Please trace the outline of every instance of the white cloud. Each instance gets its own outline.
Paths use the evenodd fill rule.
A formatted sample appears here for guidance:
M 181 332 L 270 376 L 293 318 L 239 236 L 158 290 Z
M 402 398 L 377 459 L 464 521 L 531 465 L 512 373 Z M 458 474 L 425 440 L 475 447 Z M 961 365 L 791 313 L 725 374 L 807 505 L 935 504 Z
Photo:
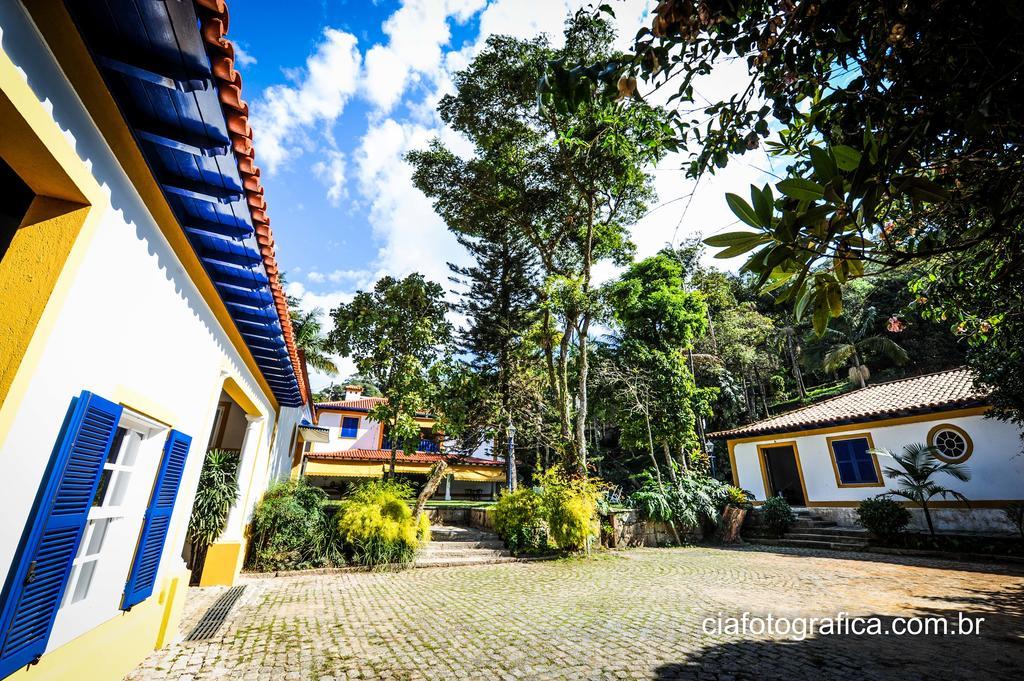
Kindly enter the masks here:
M 343 303 L 351 301 L 354 292 L 338 291 L 323 294 L 319 294 L 308 291 L 302 283 L 293 281 L 286 284 L 286 292 L 290 295 L 298 297 L 300 301 L 300 309 L 307 311 L 320 310 L 320 320 L 324 329 L 332 328 L 329 317 L 331 310 Z M 308 366 L 311 389 L 316 391 L 355 373 L 354 362 L 350 359 L 341 357 L 337 355 L 330 355 L 339 370 L 339 375 L 335 378 L 319 372 Z
M 330 134 L 330 127 L 342 113 L 346 104 L 356 90 L 360 70 L 361 60 L 355 35 L 332 28 L 324 28 L 322 41 L 306 61 L 305 67 L 292 73 L 292 85 L 274 85 L 266 88 L 252 106 L 253 126 L 257 136 L 258 161 L 271 173 L 292 156 L 300 154 L 311 127 L 320 126 L 322 133 Z
M 484 0 L 406 0 L 383 24 L 383 31 L 388 37 L 387 44 L 374 45 L 366 54 L 363 94 L 383 114 L 387 114 L 399 101 L 408 88 L 426 78 L 434 80 L 442 76 L 443 48 L 451 39 L 450 20 L 464 22 L 484 5 Z
M 254 65 L 258 63 L 257 59 L 249 53 L 247 48 L 243 48 L 241 43 L 237 41 L 232 41 L 234 48 L 234 54 L 237 65 L 245 67 Z
M 363 289 L 367 288 L 373 284 L 372 278 L 374 273 L 367 270 L 335 270 L 326 274 L 318 271 L 312 271 L 307 274 L 307 278 L 310 282 L 321 284 L 329 282 L 334 283 L 348 282 L 357 288 Z
M 346 157 L 342 152 L 335 150 L 327 150 L 325 159 L 317 162 L 312 167 L 313 173 L 328 187 L 327 197 L 332 206 L 340 206 L 341 200 L 347 196 L 346 185 Z

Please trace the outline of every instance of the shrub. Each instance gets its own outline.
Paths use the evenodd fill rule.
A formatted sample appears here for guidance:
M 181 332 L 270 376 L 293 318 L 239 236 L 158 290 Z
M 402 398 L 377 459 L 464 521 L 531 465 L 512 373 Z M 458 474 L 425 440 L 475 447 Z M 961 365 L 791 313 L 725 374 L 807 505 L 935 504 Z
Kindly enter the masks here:
M 777 536 L 781 536 L 787 532 L 795 520 L 795 516 L 789 504 L 780 496 L 775 496 L 766 500 L 761 508 L 762 517 L 765 525 L 770 531 Z
M 1005 519 L 1015 527 L 1020 535 L 1022 540 L 1024 540 L 1024 503 L 1012 503 L 1002 509 Z
M 423 514 L 420 520 L 414 519 L 408 502 L 413 496 L 412 488 L 406 483 L 395 481 L 378 481 L 374 480 L 360 485 L 339 505 L 336 517 L 338 532 L 347 554 L 353 563 L 366 566 L 404 565 L 412 562 L 420 545 L 429 539 L 429 522 Z
M 749 492 L 733 485 L 727 485 L 724 490 L 724 505 L 732 506 L 736 508 L 748 510 L 753 509 L 752 498 Z
M 512 492 L 502 492 L 493 510 L 495 529 L 499 536 L 503 539 L 510 550 L 517 553 L 542 551 L 548 548 L 549 543 L 547 522 L 544 511 L 543 499 L 539 491 L 533 488 L 522 487 Z
M 885 497 L 873 497 L 861 501 L 857 511 L 858 518 L 856 522 L 881 539 L 892 539 L 904 531 L 911 521 L 911 515 L 908 509 L 892 499 Z
M 543 472 L 538 479 L 540 485 L 544 511 L 551 537 L 556 545 L 563 550 L 578 551 L 587 549 L 591 540 L 599 536 L 600 528 L 597 516 L 598 499 L 602 493 L 599 485 L 592 480 L 581 478 L 568 478 L 559 466 L 554 466 Z
M 247 565 L 251 569 L 271 571 L 308 568 L 341 563 L 341 557 L 338 539 L 328 526 L 328 518 L 324 506 L 326 495 L 323 490 L 300 481 L 287 481 L 272 485 L 254 509 Z
M 194 504 L 188 527 L 188 536 L 192 544 L 192 559 L 193 579 L 197 579 L 208 547 L 220 537 L 226 527 L 230 510 L 236 501 L 239 492 L 237 478 L 239 459 L 237 452 L 215 449 L 207 451 L 201 471 Z
M 727 487 L 724 483 L 704 475 L 690 474 L 683 474 L 677 482 L 665 481 L 660 485 L 655 477 L 646 470 L 640 475 L 641 486 L 631 497 L 632 502 L 640 512 L 642 518 L 649 520 L 671 522 L 690 528 L 700 528 L 707 524 L 716 525 L 720 515 L 720 509 L 727 501 Z

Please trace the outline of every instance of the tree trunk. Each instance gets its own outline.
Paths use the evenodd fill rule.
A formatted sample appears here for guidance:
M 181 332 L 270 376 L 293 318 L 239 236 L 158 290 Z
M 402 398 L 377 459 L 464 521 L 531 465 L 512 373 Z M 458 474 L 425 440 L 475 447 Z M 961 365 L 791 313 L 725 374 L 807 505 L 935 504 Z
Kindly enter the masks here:
M 860 388 L 866 387 L 866 383 L 864 379 L 863 374 L 860 368 L 861 367 L 861 363 L 858 352 L 855 349 L 852 358 L 854 363 L 854 367 L 856 371 L 856 377 Z
M 656 457 L 649 417 L 645 412 L 645 420 L 650 456 L 655 474 L 660 488 L 664 491 L 660 469 Z
M 569 347 L 572 334 L 571 330 L 576 320 L 567 314 L 562 338 L 560 342 L 560 354 L 558 360 L 558 386 L 560 433 L 563 457 L 573 454 L 572 433 L 570 428 L 571 418 L 571 406 L 568 385 L 568 363 Z
M 397 414 L 392 420 L 391 443 L 391 452 L 389 470 L 386 479 L 391 480 L 395 478 L 396 461 L 397 457 Z
M 442 460 L 434 465 L 432 472 L 425 485 L 421 490 L 414 508 L 413 517 L 418 520 L 420 514 L 424 511 L 425 505 L 435 492 L 441 481 L 447 473 L 448 465 L 446 461 Z
M 579 370 L 577 395 L 576 432 L 575 437 L 576 459 L 576 465 L 579 475 L 586 477 L 587 473 L 587 451 L 586 422 L 588 413 L 588 393 L 587 386 L 589 373 L 588 340 L 590 314 L 588 310 L 584 314 L 579 341 Z
M 797 360 L 793 338 L 794 330 L 788 326 L 785 330 L 787 345 L 787 349 L 799 397 L 806 400 L 807 394 L 806 389 L 800 368 Z
M 934 541 L 936 535 L 929 509 L 928 505 L 926 501 L 922 501 L 921 503 L 927 526 L 931 537 Z
M 670 479 L 674 482 L 676 482 L 678 478 L 675 470 L 675 466 L 672 458 L 669 444 L 666 442 L 662 442 L 663 453 L 668 470 Z

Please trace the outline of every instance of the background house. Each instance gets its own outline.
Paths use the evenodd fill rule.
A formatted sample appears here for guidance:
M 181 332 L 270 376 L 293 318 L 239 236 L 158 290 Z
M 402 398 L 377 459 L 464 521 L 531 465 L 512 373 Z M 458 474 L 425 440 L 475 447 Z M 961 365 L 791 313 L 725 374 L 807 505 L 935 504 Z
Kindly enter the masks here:
M 962 462 L 970 468 L 973 477 L 964 483 L 947 476 L 935 482 L 963 493 L 970 501 L 969 505 L 953 500 L 936 499 L 934 516 L 937 528 L 952 531 L 1011 531 L 1000 509 L 1024 498 L 1024 458 L 1021 454 L 1021 430 L 1017 425 L 987 417 L 986 392 L 975 387 L 969 370 L 958 369 L 873 385 L 767 419 L 709 436 L 727 440 L 733 482 L 762 500 L 779 493 L 793 506 L 813 507 L 818 515 L 852 526 L 859 501 L 893 489 L 883 470 L 893 463 L 868 451 L 877 448 L 899 453 L 906 444 L 923 443 L 935 445 L 945 460 Z M 925 529 L 921 511 L 913 509 L 915 527 Z
M 369 478 L 381 478 L 390 465 L 391 444 L 384 425 L 369 418 L 369 411 L 384 399 L 380 397 L 363 397 L 361 386 L 346 386 L 345 400 L 316 403 L 318 429 L 304 429 L 303 436 L 308 439 L 300 458 L 296 460 L 295 474 L 304 476 L 310 483 L 322 487 L 333 497 L 340 497 L 352 483 Z M 451 499 L 493 499 L 506 481 L 505 462 L 493 455 L 489 442 L 467 456 L 454 456 L 446 446 L 443 435 L 435 431 L 435 420 L 425 413 L 415 417 L 420 427 L 420 436 L 414 454 L 398 453 L 396 472 L 418 485 L 425 481 L 433 464 L 444 458 L 448 460 L 451 473 L 439 487 L 434 498 Z

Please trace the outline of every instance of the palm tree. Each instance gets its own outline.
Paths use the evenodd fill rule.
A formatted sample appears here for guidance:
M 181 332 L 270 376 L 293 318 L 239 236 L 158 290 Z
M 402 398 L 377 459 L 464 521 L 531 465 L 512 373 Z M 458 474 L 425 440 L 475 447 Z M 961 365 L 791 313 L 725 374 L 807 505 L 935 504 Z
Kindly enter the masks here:
M 338 374 L 338 368 L 330 358 L 328 354 L 328 346 L 326 337 L 322 332 L 322 327 L 320 321 L 321 309 L 315 308 L 309 311 L 304 311 L 294 308 L 290 311 L 296 346 L 303 352 L 307 364 L 314 369 L 322 373 L 333 376 Z
M 944 462 L 934 456 L 937 448 L 919 443 L 905 445 L 902 454 L 894 455 L 883 449 L 871 451 L 875 454 L 891 457 L 899 468 L 886 466 L 885 475 L 899 484 L 900 488 L 886 494 L 904 498 L 918 505 L 922 508 L 930 534 L 934 540 L 935 532 L 929 509 L 929 501 L 936 496 L 946 498 L 951 497 L 964 502 L 969 501 L 962 493 L 939 485 L 931 479 L 938 474 L 946 474 L 961 482 L 969 481 L 971 476 L 969 468 L 962 464 Z
M 860 388 L 864 388 L 870 373 L 862 360 L 862 354 L 868 352 L 884 356 L 898 366 L 904 364 L 909 358 L 905 349 L 889 338 L 880 334 L 872 334 L 877 315 L 875 306 L 869 306 L 865 308 L 854 308 L 848 315 L 843 315 L 832 327 L 826 330 L 825 339 L 832 342 L 822 361 L 824 371 L 833 372 L 851 363 L 849 374 L 851 382 L 856 382 Z

